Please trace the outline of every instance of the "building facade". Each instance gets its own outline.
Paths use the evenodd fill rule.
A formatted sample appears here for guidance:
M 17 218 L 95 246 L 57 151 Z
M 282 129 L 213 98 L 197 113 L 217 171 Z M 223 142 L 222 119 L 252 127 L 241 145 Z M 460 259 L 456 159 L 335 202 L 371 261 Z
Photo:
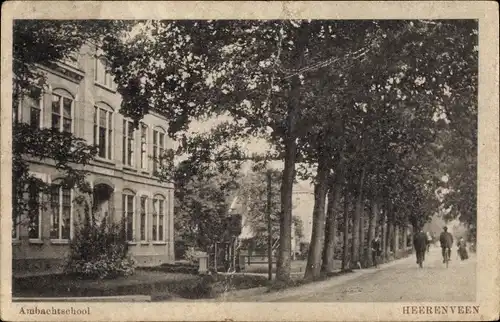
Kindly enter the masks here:
M 119 113 L 121 98 L 111 77 L 105 70 L 105 60 L 97 57 L 98 51 L 94 46 L 86 45 L 71 60 L 37 67 L 46 73 L 48 86 L 44 86 L 40 100 L 27 97 L 23 98 L 14 116 L 20 121 L 45 128 L 54 128 L 72 133 L 98 147 L 98 155 L 85 169 L 89 171 L 87 179 L 93 188 L 96 211 L 115 219 L 124 218 L 131 254 L 140 266 L 153 266 L 174 261 L 173 183 L 158 181 L 153 174 L 158 165 L 157 157 L 166 149 L 173 147 L 173 142 L 167 138 L 166 120 L 161 116 L 152 112 L 144 117 L 138 129 L 134 129 L 131 121 Z M 69 249 L 69 242 L 74 233 L 74 226 L 80 212 L 74 201 L 77 191 L 62 188 L 53 190 L 49 197 L 50 207 L 38 208 L 38 215 L 27 224 L 13 225 L 12 237 L 13 247 L 13 272 L 21 274 L 60 270 Z M 30 172 L 47 183 L 55 182 L 60 175 L 51 161 L 30 160 Z

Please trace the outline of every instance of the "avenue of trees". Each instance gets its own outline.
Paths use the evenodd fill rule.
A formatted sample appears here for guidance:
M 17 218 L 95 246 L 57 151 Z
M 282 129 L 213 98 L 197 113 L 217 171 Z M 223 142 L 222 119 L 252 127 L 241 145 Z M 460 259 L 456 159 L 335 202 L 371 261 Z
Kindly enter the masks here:
M 292 187 L 297 178 L 311 179 L 314 185 L 313 227 L 305 279 L 315 279 L 332 270 L 338 228 L 344 232 L 343 248 L 344 266 L 370 262 L 370 248 L 365 244 L 378 232 L 382 232 L 384 249 L 395 242 L 402 226 L 420 227 L 439 209 L 448 209 L 448 215 L 474 225 L 476 218 L 477 78 L 477 22 L 472 20 L 423 21 L 419 20 L 350 21 L 346 20 L 186 21 L 110 22 L 102 21 L 70 22 L 16 21 L 14 43 L 15 88 L 28 88 L 39 83 L 30 72 L 33 65 L 63 58 L 87 41 L 96 41 L 105 52 L 119 92 L 123 97 L 121 112 L 137 122 L 152 109 L 168 117 L 169 136 L 179 142 L 179 148 L 165 156 L 188 155 L 187 160 L 179 166 L 164 170 L 165 180 L 176 180 L 179 198 L 190 198 L 201 207 L 209 207 L 202 218 L 218 229 L 217 222 L 212 220 L 216 212 L 225 212 L 224 193 L 211 188 L 201 200 L 190 195 L 201 188 L 179 179 L 217 171 L 217 179 L 209 175 L 206 181 L 231 182 L 241 163 L 250 160 L 261 166 L 271 160 L 283 161 L 283 170 L 280 177 L 279 246 L 277 264 L 277 279 L 283 281 L 290 279 L 292 220 Z M 96 152 L 77 138 L 46 132 L 51 140 L 39 140 L 41 136 L 30 134 L 38 144 L 25 145 L 23 127 L 15 125 L 13 134 L 14 176 L 27 180 L 26 157 L 57 157 L 57 165 L 71 177 L 70 184 L 83 182 L 83 173 L 74 173 L 71 163 L 86 164 Z M 191 135 L 185 134 L 192 120 L 227 115 L 233 120 L 217 125 L 209 134 Z M 266 153 L 248 154 L 235 142 L 249 138 L 265 139 L 273 148 Z M 436 194 L 437 188 L 446 188 L 447 194 Z M 19 193 L 15 193 L 14 204 L 18 207 Z M 135 33 L 127 34 L 133 24 Z

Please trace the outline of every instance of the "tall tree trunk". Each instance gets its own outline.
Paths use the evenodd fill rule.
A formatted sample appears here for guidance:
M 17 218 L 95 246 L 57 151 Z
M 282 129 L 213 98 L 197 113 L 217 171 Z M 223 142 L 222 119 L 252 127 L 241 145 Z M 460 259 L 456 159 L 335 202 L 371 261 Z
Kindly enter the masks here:
M 326 223 L 325 232 L 325 239 L 323 251 L 322 268 L 321 267 L 322 272 L 328 273 L 333 272 L 334 268 L 334 259 L 335 249 L 337 230 L 337 221 L 338 205 L 340 200 L 341 186 L 337 179 L 330 189 L 328 195 L 328 202 Z
M 349 210 L 348 195 L 348 191 L 347 187 L 345 188 L 344 189 L 344 198 L 343 221 L 344 225 L 343 230 L 343 239 L 342 266 L 342 270 L 344 270 L 348 269 L 350 265 L 349 264 L 349 231 L 350 221 Z
M 403 250 L 406 257 L 407 246 L 408 238 L 408 224 L 407 221 L 403 227 Z
M 377 233 L 376 228 L 378 217 L 378 204 L 376 199 L 374 198 L 372 201 L 371 211 L 369 220 L 368 237 L 368 245 L 367 250 L 368 250 L 367 254 L 369 266 L 373 266 L 374 264 L 372 260 L 372 252 L 371 243 L 375 237 Z
M 387 225 L 387 212 L 385 207 L 383 210 L 381 223 L 382 243 L 382 257 L 385 261 L 387 258 L 387 230 L 388 232 Z
M 360 260 L 362 267 L 366 267 L 366 263 L 365 242 L 366 220 L 366 214 L 364 210 L 364 206 L 363 204 L 361 212 L 360 225 L 360 246 L 359 248 Z
M 393 227 L 394 227 L 393 244 L 394 253 L 394 257 L 395 259 L 399 257 L 399 238 L 400 226 L 395 223 Z
M 325 204 L 328 187 L 328 183 L 329 169 L 327 159 L 321 156 L 319 160 L 316 178 L 316 182 L 314 192 L 315 200 L 313 212 L 313 223 L 310 247 L 309 247 L 307 264 L 304 279 L 309 280 L 320 277 L 321 265 L 322 243 L 324 238 L 325 220 Z
M 281 189 L 280 237 L 280 241 L 278 253 L 276 275 L 276 279 L 280 281 L 286 281 L 290 279 L 291 263 L 291 247 L 292 225 L 292 195 L 295 172 L 295 167 L 297 150 L 296 137 L 296 122 L 300 101 L 300 90 L 301 84 L 298 74 L 291 79 L 291 89 L 288 102 L 288 108 L 286 120 L 286 130 L 284 142 L 285 157 Z M 303 23 L 299 31 L 296 43 L 296 49 L 293 55 L 294 64 L 297 70 L 303 65 L 305 51 L 308 40 L 309 24 Z
M 361 174 L 359 182 L 358 191 L 358 195 L 356 201 L 353 224 L 353 236 L 351 254 L 351 266 L 356 267 L 359 261 L 360 233 L 360 227 L 362 207 L 362 192 L 364 181 L 365 171 L 365 167 L 364 167 Z
M 322 268 L 322 272 L 328 273 L 334 271 L 334 260 L 337 230 L 338 225 L 337 221 L 339 210 L 339 206 L 342 187 L 344 180 L 344 160 L 343 155 L 340 155 L 339 162 L 335 170 L 334 176 L 334 180 L 329 192 L 328 197 L 327 218 L 325 230 L 325 239 L 323 251 Z

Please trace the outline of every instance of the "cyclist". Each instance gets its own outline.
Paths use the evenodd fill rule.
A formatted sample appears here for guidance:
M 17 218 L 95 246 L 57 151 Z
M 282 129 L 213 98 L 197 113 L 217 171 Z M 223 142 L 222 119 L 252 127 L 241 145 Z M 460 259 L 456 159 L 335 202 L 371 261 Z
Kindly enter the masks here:
M 442 229 L 444 230 L 440 235 L 440 242 L 442 250 L 443 262 L 444 264 L 445 262 L 445 251 L 449 252 L 448 253 L 448 260 L 451 260 L 451 248 L 453 244 L 453 237 L 448 231 L 447 226 Z

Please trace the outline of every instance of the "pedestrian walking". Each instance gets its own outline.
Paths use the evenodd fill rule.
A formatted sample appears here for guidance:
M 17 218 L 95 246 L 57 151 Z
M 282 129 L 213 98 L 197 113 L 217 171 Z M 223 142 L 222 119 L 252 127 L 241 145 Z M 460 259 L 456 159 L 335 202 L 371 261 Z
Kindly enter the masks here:
M 414 239 L 414 247 L 416 252 L 417 262 L 417 263 L 421 269 L 423 267 L 423 263 L 425 259 L 425 255 L 427 247 L 427 243 L 428 241 L 426 233 L 420 228 L 418 232 L 415 234 Z
M 432 241 L 432 237 L 430 232 L 427 232 L 427 252 L 431 251 L 430 250 L 430 246 Z
M 378 258 L 380 257 L 381 253 L 381 238 L 380 233 L 376 235 L 375 239 L 373 239 L 371 243 L 372 255 L 372 260 L 373 264 L 377 269 L 378 267 Z
M 468 255 L 465 238 L 461 237 L 457 244 L 457 252 L 459 256 L 462 261 L 468 259 Z

